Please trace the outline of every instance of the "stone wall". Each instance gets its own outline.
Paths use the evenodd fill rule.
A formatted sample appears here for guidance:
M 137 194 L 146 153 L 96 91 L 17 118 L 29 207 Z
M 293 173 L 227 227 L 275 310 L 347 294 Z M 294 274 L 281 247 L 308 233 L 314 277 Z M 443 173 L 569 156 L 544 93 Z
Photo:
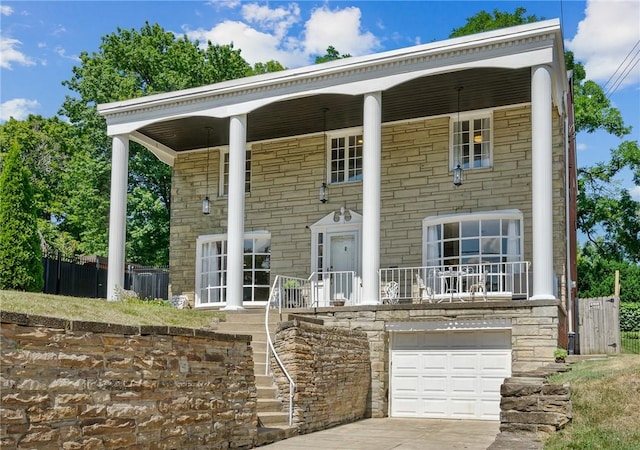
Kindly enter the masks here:
M 449 116 L 414 119 L 382 124 L 381 175 L 381 221 L 380 266 L 420 266 L 422 262 L 422 222 L 425 217 L 447 214 L 491 211 L 503 209 L 519 209 L 524 215 L 524 260 L 532 260 L 531 221 L 531 105 L 516 105 L 493 109 L 493 164 L 490 168 L 465 171 L 464 184 L 454 189 L 451 181 Z M 311 233 L 307 227 L 342 206 L 362 214 L 362 182 L 330 184 L 328 203 L 317 202 L 318 189 L 326 177 L 326 153 L 323 133 L 248 144 L 251 150 L 251 192 L 246 195 L 245 231 L 265 230 L 271 232 L 271 274 L 308 277 L 311 272 Z M 219 193 L 220 164 L 223 148 L 210 151 L 209 160 L 205 151 L 179 153 L 173 168 L 170 259 L 171 294 L 193 293 L 195 288 L 196 240 L 200 235 L 227 233 L 227 198 Z M 553 195 L 554 269 L 559 278 L 566 260 L 564 228 L 565 214 L 563 122 L 554 108 L 553 123 Z M 211 215 L 201 215 L 201 202 L 206 194 L 211 198 Z M 205 170 L 209 166 L 209 188 Z
M 390 340 L 386 325 L 390 323 L 407 322 L 415 323 L 448 320 L 501 320 L 508 320 L 511 324 L 512 364 L 512 372 L 521 372 L 535 369 L 554 360 L 553 352 L 557 348 L 558 336 L 558 322 L 560 302 L 555 300 L 541 301 L 524 300 L 465 303 L 441 303 L 428 308 L 418 304 L 347 307 L 332 309 L 320 308 L 304 315 L 320 318 L 329 326 L 362 331 L 366 332 L 371 360 L 371 386 L 366 415 L 370 417 L 386 417 L 388 409 L 389 373 L 389 348 Z
M 295 320 L 281 323 L 277 331 L 274 347 L 296 384 L 294 399 L 293 423 L 298 429 L 299 434 L 325 429 L 343 423 L 352 422 L 364 417 L 370 382 L 369 346 L 365 332 L 330 327 Z M 283 404 L 288 411 L 289 399 L 289 382 L 274 360 L 273 363 L 279 394 Z
M 172 449 L 180 448 L 205 449 L 250 448 L 255 444 L 257 430 L 256 406 L 257 402 L 250 336 L 217 334 L 209 331 L 159 326 L 124 326 L 38 317 L 1 311 L 1 365 L 0 448 L 59 448 L 64 449 L 97 448 Z
M 500 431 L 505 432 L 522 432 L 550 434 L 562 428 L 571 420 L 572 414 L 569 385 L 560 385 L 550 384 L 546 377 L 534 376 L 518 376 L 506 379 L 501 388 L 501 422 Z

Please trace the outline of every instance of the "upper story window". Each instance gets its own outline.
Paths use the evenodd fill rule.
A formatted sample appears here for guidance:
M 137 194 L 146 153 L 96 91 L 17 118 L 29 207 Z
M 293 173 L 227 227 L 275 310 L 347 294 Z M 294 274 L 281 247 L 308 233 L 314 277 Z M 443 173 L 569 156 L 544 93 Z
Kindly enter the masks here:
M 229 177 L 229 153 L 228 149 L 221 152 L 221 170 L 222 172 L 220 178 L 221 185 L 220 188 L 220 195 L 223 196 L 228 195 Z M 251 193 L 251 150 L 247 148 L 246 153 L 245 176 L 245 193 Z
M 363 171 L 363 137 L 360 131 L 351 130 L 328 136 L 329 155 L 328 153 L 329 163 L 330 183 L 338 183 L 358 181 L 362 181 Z
M 452 158 L 451 165 L 454 169 L 458 164 L 464 169 L 471 169 L 491 167 L 492 163 L 492 145 L 491 112 L 478 112 L 480 113 L 463 114 L 459 118 L 457 114 L 452 117 L 452 125 L 451 130 L 452 140 Z

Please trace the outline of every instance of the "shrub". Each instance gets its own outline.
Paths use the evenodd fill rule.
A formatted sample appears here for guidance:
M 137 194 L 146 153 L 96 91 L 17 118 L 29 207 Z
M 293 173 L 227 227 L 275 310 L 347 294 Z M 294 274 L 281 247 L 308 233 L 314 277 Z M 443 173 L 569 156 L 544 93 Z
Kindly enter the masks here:
M 34 196 L 30 180 L 30 172 L 22 163 L 18 144 L 14 142 L 4 160 L 4 164 L 0 178 L 0 289 L 9 289 L 34 292 L 41 292 L 44 284 L 41 246 L 37 226 L 37 211 L 35 207 Z
M 620 330 L 624 332 L 636 331 L 640 332 L 640 303 L 636 302 L 621 302 L 620 307 Z

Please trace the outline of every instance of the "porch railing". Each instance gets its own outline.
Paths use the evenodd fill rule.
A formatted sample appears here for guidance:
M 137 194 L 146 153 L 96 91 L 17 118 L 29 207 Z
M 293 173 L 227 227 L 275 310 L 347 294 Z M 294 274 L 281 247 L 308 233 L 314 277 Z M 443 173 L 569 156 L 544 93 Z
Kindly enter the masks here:
M 529 269 L 530 263 L 526 261 L 514 262 L 467 264 L 444 266 L 432 266 L 397 268 L 385 268 L 379 270 L 380 295 L 383 303 L 413 302 L 413 301 L 428 302 L 457 301 L 505 297 L 516 298 L 529 298 Z

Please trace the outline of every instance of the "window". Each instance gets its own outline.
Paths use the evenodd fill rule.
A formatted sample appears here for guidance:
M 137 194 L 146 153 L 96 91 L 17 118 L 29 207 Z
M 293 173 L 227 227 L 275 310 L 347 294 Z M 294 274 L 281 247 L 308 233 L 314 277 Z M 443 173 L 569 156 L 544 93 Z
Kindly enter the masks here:
M 522 261 L 522 214 L 518 211 L 509 210 L 487 213 L 425 218 L 423 225 L 423 261 L 426 266 L 513 262 Z
M 337 135 L 329 137 L 329 147 L 330 151 L 329 158 L 330 183 L 338 183 L 358 181 L 362 181 L 362 169 L 363 141 L 362 134 L 354 132 L 341 135 Z
M 229 154 L 228 150 L 222 151 L 222 156 L 221 169 L 222 169 L 220 190 L 221 196 L 228 195 L 229 175 Z M 245 193 L 251 193 L 251 150 L 247 149 L 246 152 L 245 179 Z
M 209 235 L 199 237 L 197 243 L 196 268 L 196 305 L 203 306 L 226 302 L 227 258 L 227 235 Z M 244 241 L 243 302 L 267 302 L 269 297 L 271 235 L 267 232 L 245 233 Z
M 455 168 L 458 164 L 464 169 L 473 169 L 490 167 L 492 163 L 491 146 L 491 117 L 489 112 L 481 115 L 463 116 L 458 120 L 458 115 L 453 116 L 452 137 L 452 168 Z

